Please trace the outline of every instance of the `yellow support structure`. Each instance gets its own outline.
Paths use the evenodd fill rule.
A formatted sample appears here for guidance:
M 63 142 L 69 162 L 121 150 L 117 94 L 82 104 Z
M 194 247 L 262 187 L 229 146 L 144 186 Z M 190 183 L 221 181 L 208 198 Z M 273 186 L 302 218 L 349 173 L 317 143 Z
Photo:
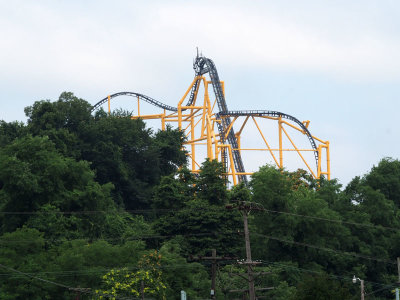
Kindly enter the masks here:
M 246 114 L 225 114 L 221 116 L 216 115 L 216 100 L 211 102 L 209 94 L 209 87 L 212 82 L 207 80 L 205 76 L 196 76 L 178 103 L 176 111 L 171 111 L 167 113 L 165 107 L 160 114 L 144 114 L 140 103 L 143 99 L 137 93 L 137 114 L 130 118 L 135 119 L 161 119 L 161 129 L 165 130 L 167 124 L 175 124 L 181 130 L 185 132 L 186 140 L 184 146 L 188 152 L 189 165 L 193 173 L 199 173 L 200 162 L 207 158 L 211 160 L 216 159 L 227 165 L 225 174 L 233 185 L 238 184 L 240 176 L 254 174 L 250 171 L 240 172 L 235 168 L 234 154 L 237 150 L 242 157 L 256 160 L 259 166 L 269 163 L 268 159 L 261 161 L 253 155 L 246 154 L 262 151 L 264 157 L 272 159 L 278 168 L 285 168 L 284 159 L 285 152 L 298 153 L 299 161 L 304 164 L 314 178 L 319 178 L 325 174 L 330 181 L 331 175 L 329 142 L 310 135 L 308 131 L 310 121 L 296 122 L 289 118 L 283 119 L 284 115 L 274 114 L 266 115 L 255 112 Z M 315 142 L 315 147 L 296 146 L 296 141 L 288 135 L 288 131 L 284 128 L 289 128 L 304 141 L 309 142 L 303 135 L 308 134 Z M 262 125 L 268 122 L 278 122 L 277 142 L 270 137 L 270 129 L 265 129 Z M 216 124 L 221 124 L 222 118 L 231 118 L 231 123 L 220 133 Z M 233 148 L 227 141 L 229 134 L 233 129 L 237 142 L 237 149 Z M 247 145 L 250 136 L 254 140 L 259 136 L 263 142 L 261 146 Z M 305 154 L 310 152 L 315 154 L 314 160 L 318 157 L 315 168 Z M 201 103 L 196 104 L 201 84 L 204 91 Z M 111 100 L 114 96 L 107 97 L 109 115 L 111 112 Z M 194 95 L 191 103 L 183 104 L 190 94 Z M 222 154 L 226 150 L 228 160 L 224 163 Z M 221 81 L 222 92 L 225 96 L 225 83 Z M 196 83 L 196 90 L 192 89 Z M 253 122 L 247 122 L 251 118 Z M 252 129 L 255 124 L 256 130 Z M 285 158 L 285 162 L 290 160 Z

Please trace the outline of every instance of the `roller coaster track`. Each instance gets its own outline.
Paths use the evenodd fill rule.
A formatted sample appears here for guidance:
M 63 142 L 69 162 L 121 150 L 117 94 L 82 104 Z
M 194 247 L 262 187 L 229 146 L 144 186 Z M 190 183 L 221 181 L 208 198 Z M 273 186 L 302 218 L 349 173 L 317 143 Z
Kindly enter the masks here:
M 216 117 L 222 122 L 217 123 L 219 132 L 222 139 L 222 143 L 224 143 L 224 134 L 231 125 L 231 121 L 230 116 L 226 114 L 228 110 L 225 98 L 219 78 L 217 70 L 212 60 L 201 56 L 197 56 L 194 66 L 195 71 L 197 76 L 202 75 L 209 73 L 219 109 L 219 113 L 223 113 L 226 117 L 221 119 L 217 113 Z M 233 127 L 232 127 L 228 134 L 227 139 L 229 143 L 233 149 L 233 159 L 236 170 L 241 173 L 245 172 L 244 166 L 241 155 L 238 149 L 238 144 Z M 244 175 L 239 175 L 239 182 L 247 182 L 247 177 Z M 224 148 L 223 153 L 223 163 L 227 164 L 226 150 Z M 225 169 L 227 167 L 225 164 Z
M 195 144 L 199 141 L 207 141 L 207 157 L 213 159 L 219 156 L 224 165 L 227 175 L 231 175 L 235 184 L 239 182 L 247 183 L 247 175 L 252 173 L 246 173 L 241 152 L 247 149 L 241 149 L 238 139 L 248 119 L 252 118 L 256 124 L 255 118 L 267 118 L 279 121 L 279 130 L 284 132 L 294 147 L 293 151 L 297 152 L 314 177 L 319 178 L 322 174 L 330 176 L 329 143 L 315 138 L 308 129 L 309 120 L 305 124 L 292 116 L 278 111 L 258 110 L 228 111 L 223 88 L 215 64 L 211 59 L 197 55 L 193 65 L 195 72 L 195 78 L 185 95 L 178 104 L 178 107 L 167 105 L 146 95 L 134 92 L 121 92 L 110 95 L 96 103 L 91 110 L 95 110 L 108 102 L 110 112 L 110 100 L 120 96 L 129 96 L 137 99 L 139 112 L 139 101 L 144 101 L 165 111 L 157 115 L 139 115 L 131 118 L 153 119 L 160 118 L 164 128 L 166 122 L 178 122 L 181 129 L 189 132 L 185 135 L 191 137 L 186 144 L 193 152 L 188 154 L 192 160 L 192 171 L 196 173 L 195 150 Z M 304 150 L 298 149 L 289 136 L 286 130 L 281 127 L 283 123 L 306 135 L 311 146 L 311 150 Z M 279 149 L 271 149 L 257 123 L 256 125 L 263 138 L 268 150 L 274 159 L 279 168 L 283 168 L 282 152 L 290 150 L 283 150 L 280 131 L 280 140 Z M 313 151 L 317 172 L 314 173 L 302 155 L 300 151 Z M 205 94 L 203 107 L 195 104 L 199 92 L 199 88 L 202 82 L 205 86 Z M 321 154 L 323 147 L 327 151 L 327 172 L 321 172 Z M 234 130 L 233 124 L 240 117 L 244 117 L 245 121 L 237 134 Z M 211 83 L 215 97 L 215 104 L 211 107 L 207 85 Z M 202 120 L 201 136 L 195 139 L 194 132 L 196 125 Z M 273 151 L 279 151 L 279 161 L 274 157 Z M 218 112 L 212 112 L 216 103 L 218 107 Z M 295 124 L 295 126 L 281 120 L 283 118 Z M 187 95 L 189 95 L 186 105 L 182 104 Z M 205 74 L 209 74 L 210 82 L 205 79 Z M 186 129 L 182 127 L 185 122 L 189 123 Z M 218 135 L 213 131 L 216 126 L 218 130 Z M 195 124 L 194 118 L 200 118 Z M 215 151 L 211 150 L 214 144 Z M 166 111 L 172 112 L 166 115 Z
M 304 133 L 308 138 L 311 145 L 314 150 L 314 154 L 316 162 L 316 165 L 318 165 L 319 156 L 318 153 L 316 143 L 313 137 L 306 126 L 300 121 L 296 118 L 290 115 L 275 111 L 261 110 L 248 110 L 244 111 L 236 111 L 220 112 L 216 114 L 217 117 L 222 116 L 256 116 L 260 117 L 265 116 L 273 117 L 282 118 L 290 120 L 294 122 L 301 128 Z
M 148 96 L 139 93 L 131 92 L 120 92 L 113 94 L 101 100 L 93 106 L 92 105 L 91 111 L 97 110 L 99 107 L 106 103 L 111 99 L 115 98 L 119 96 L 129 96 L 137 98 L 162 109 L 175 112 L 176 112 L 178 108 L 167 105 Z

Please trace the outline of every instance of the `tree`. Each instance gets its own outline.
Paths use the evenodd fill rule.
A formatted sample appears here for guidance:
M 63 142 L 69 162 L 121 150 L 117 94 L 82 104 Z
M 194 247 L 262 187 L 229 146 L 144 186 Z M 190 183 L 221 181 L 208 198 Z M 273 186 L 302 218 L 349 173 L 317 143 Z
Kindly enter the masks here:
M 189 299 L 205 298 L 209 295 L 210 279 L 205 267 L 199 263 L 195 262 L 188 262 L 186 258 L 182 254 L 183 238 L 177 237 L 165 242 L 158 252 L 162 255 L 161 264 L 163 268 L 163 278 L 165 279 L 166 289 L 166 299 L 180 299 L 180 291 L 183 290 L 186 292 Z
M 27 129 L 25 125 L 21 122 L 16 122 L 18 121 L 8 123 L 2 120 L 0 120 L 0 147 L 3 147 L 9 144 L 15 139 L 23 136 L 27 134 Z
M 351 260 L 345 257 L 327 255 L 327 253 L 305 245 L 299 245 L 299 243 L 346 251 L 352 246 L 352 238 L 349 230 L 340 223 L 341 216 L 330 208 L 328 202 L 322 198 L 326 193 L 318 190 L 308 181 L 302 181 L 298 175 L 303 173 L 298 171 L 294 173 L 284 172 L 273 167 L 265 166 L 255 173 L 250 184 L 253 195 L 253 200 L 263 205 L 266 211 L 255 214 L 253 223 L 257 231 L 254 235 L 253 249 L 255 257 L 275 261 L 283 260 L 287 261 L 294 260 L 304 267 L 311 263 L 319 264 L 328 270 L 335 271 L 342 268 L 346 268 Z M 336 220 L 338 222 L 321 222 L 321 219 Z
M 384 195 L 387 200 L 393 201 L 396 206 L 400 209 L 400 161 L 396 159 L 388 158 L 384 158 L 379 162 L 377 166 L 374 166 L 371 170 L 363 179 L 363 183 L 380 192 Z
M 42 233 L 34 229 L 23 227 L 13 232 L 3 234 L 0 238 L 1 247 L 0 248 L 0 264 L 9 268 L 17 269 L 22 272 L 33 274 L 37 274 L 42 271 L 46 264 L 45 249 L 45 241 Z M 27 276 L 23 276 L 19 273 L 11 271 L 2 267 L 1 272 L 9 273 L 0 281 L 0 287 L 2 299 L 32 299 L 37 300 L 49 297 L 54 288 L 53 286 L 31 278 Z
M 253 195 L 253 201 L 257 203 L 262 204 L 265 208 L 273 210 L 278 210 L 283 211 L 287 209 L 289 204 L 288 197 L 292 190 L 291 181 L 289 177 L 284 173 L 274 167 L 266 165 L 262 167 L 256 172 L 252 175 L 250 185 Z
M 71 132 L 77 132 L 82 124 L 87 123 L 91 118 L 91 114 L 90 110 L 91 106 L 88 102 L 75 96 L 70 92 L 63 92 L 55 103 L 48 100 L 37 101 L 31 106 L 25 107 L 25 113 L 28 118 L 28 126 L 31 133 L 36 135 L 52 129 L 60 129 L 64 128 L 69 130 Z
M 223 176 L 224 170 L 222 163 L 221 163 L 216 160 L 210 160 L 207 158 L 201 166 L 198 180 L 196 182 L 196 192 L 197 198 L 207 202 L 213 205 L 224 205 L 227 201 L 227 192 L 225 184 L 225 180 Z
M 19 139 L 0 150 L 0 210 L 4 212 L 27 212 L 28 214 L 1 215 L 2 232 L 12 231 L 26 223 L 30 216 L 30 213 L 42 210 L 46 206 L 52 206 L 62 211 L 72 212 L 77 211 L 99 211 L 116 209 L 110 195 L 112 184 L 101 185 L 94 181 L 94 174 L 90 169 L 89 164 L 84 161 L 77 162 L 70 158 L 63 157 L 55 148 L 54 144 L 47 137 L 38 137 L 26 136 Z M 104 217 L 99 214 L 81 214 L 79 220 L 80 230 L 92 236 L 99 236 L 104 229 Z
M 146 209 L 150 207 L 154 187 L 159 183 L 162 176 L 176 171 L 176 167 L 185 161 L 185 155 L 181 149 L 183 140 L 181 132 L 169 128 L 164 132 L 159 132 L 154 137 L 151 130 L 146 128 L 145 123 L 141 120 L 132 120 L 126 112 L 116 112 L 108 116 L 96 117 L 82 129 L 79 136 L 82 141 L 82 158 L 91 162 L 91 166 L 96 172 L 96 179 L 103 184 L 111 181 L 116 188 L 113 195 L 116 202 L 123 205 L 126 209 Z
M 300 300 L 335 300 L 339 299 L 344 300 L 349 299 L 347 300 L 355 299 L 352 295 L 349 290 L 348 285 L 342 284 L 338 281 L 333 278 L 323 274 L 311 276 L 309 275 L 304 277 L 297 287 L 297 291 L 293 299 Z
M 165 291 L 166 287 L 163 281 L 162 271 L 160 268 L 161 255 L 155 250 L 143 255 L 143 256 L 139 261 L 137 271 L 131 271 L 126 268 L 118 269 L 112 269 L 102 277 L 104 288 L 95 291 L 99 299 L 109 298 L 114 299 L 131 296 L 136 297 L 143 295 L 155 296 L 159 299 L 165 299 Z
M 209 204 L 202 200 L 193 200 L 188 202 L 184 208 L 178 211 L 169 214 L 156 220 L 154 224 L 154 230 L 158 232 L 162 235 L 171 236 L 184 236 L 182 243 L 182 251 L 184 255 L 196 254 L 203 255 L 210 249 L 216 248 L 218 253 L 231 254 L 238 256 L 241 251 L 243 241 L 237 232 L 242 226 L 242 221 L 238 212 L 234 211 L 228 211 L 223 207 Z
M 186 151 L 181 148 L 185 139 L 184 131 L 180 131 L 179 129 L 172 129 L 172 127 L 168 125 L 165 130 L 160 130 L 155 134 L 154 139 L 154 145 L 159 153 L 159 157 L 160 165 L 161 175 L 167 175 L 172 174 L 176 172 L 178 168 L 186 164 L 187 160 Z
M 154 196 L 152 202 L 152 207 L 156 209 L 179 209 L 183 208 L 187 199 L 185 191 L 186 189 L 186 185 L 176 178 L 175 179 L 173 174 L 168 176 L 165 176 L 161 178 L 160 184 L 155 188 Z

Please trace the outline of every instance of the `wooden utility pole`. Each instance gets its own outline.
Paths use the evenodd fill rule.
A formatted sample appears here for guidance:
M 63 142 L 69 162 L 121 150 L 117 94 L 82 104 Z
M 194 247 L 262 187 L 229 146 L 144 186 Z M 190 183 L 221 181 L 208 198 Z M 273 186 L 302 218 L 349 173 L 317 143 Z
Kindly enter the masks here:
M 398 277 L 398 282 L 396 283 L 400 284 L 400 257 L 397 257 L 397 261 Z M 396 300 L 400 300 L 400 293 L 399 288 L 396 288 L 395 290 Z
M 195 256 L 190 256 L 191 261 L 192 260 L 199 260 L 210 261 L 212 262 L 211 275 L 211 288 L 210 295 L 212 300 L 216 300 L 216 281 L 217 267 L 217 263 L 218 261 L 227 260 L 231 260 L 236 259 L 236 258 L 224 256 L 218 257 L 216 255 L 216 249 L 212 249 L 212 253 L 211 257 L 203 256 L 199 256 L 193 257 Z
M 365 293 L 364 288 L 364 280 L 360 280 L 361 288 L 361 300 L 364 300 Z
M 398 283 L 400 283 L 400 257 L 397 257 L 397 262 L 398 276 Z
M 144 300 L 145 299 L 144 296 L 144 282 L 142 279 L 141 284 L 141 299 Z
M 212 249 L 212 256 L 213 260 L 212 261 L 212 269 L 211 292 L 210 290 L 211 299 L 216 299 L 215 290 L 216 292 L 216 270 L 217 266 L 216 255 L 216 249 Z
M 238 263 L 240 263 L 247 266 L 247 279 L 249 287 L 248 290 L 249 300 L 256 300 L 256 290 L 254 284 L 254 276 L 253 267 L 260 263 L 252 260 L 250 241 L 250 236 L 248 226 L 248 218 L 249 214 L 253 211 L 259 211 L 264 210 L 262 206 L 254 202 L 244 201 L 237 201 L 231 205 L 227 205 L 226 208 L 230 209 L 234 208 L 238 209 L 241 213 L 243 217 L 244 231 L 245 240 L 246 256 L 246 260 Z M 273 289 L 271 288 L 265 288 L 268 289 Z
M 255 291 L 254 282 L 253 271 L 252 266 L 253 268 L 254 263 L 252 260 L 251 253 L 250 240 L 248 226 L 248 215 L 250 211 L 251 210 L 242 210 L 243 212 L 244 231 L 245 237 L 246 255 L 246 259 L 245 263 L 247 266 L 248 279 L 249 287 L 249 300 L 255 300 Z

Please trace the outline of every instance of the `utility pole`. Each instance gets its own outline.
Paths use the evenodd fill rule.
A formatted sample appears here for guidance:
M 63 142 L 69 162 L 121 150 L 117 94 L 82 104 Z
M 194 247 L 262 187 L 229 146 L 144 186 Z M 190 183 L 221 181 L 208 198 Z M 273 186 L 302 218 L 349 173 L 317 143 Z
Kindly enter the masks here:
M 217 265 L 216 260 L 216 249 L 212 249 L 212 259 L 213 257 L 212 264 L 212 272 L 211 289 L 210 294 L 212 300 L 216 299 L 215 290 L 216 292 L 216 269 Z
M 397 262 L 398 276 L 398 283 L 400 283 L 400 257 L 397 257 Z
M 396 283 L 400 284 L 400 257 L 397 257 L 397 261 L 398 277 L 398 282 Z M 396 300 L 400 300 L 400 293 L 399 288 L 396 288 L 395 291 Z
M 360 280 L 361 288 L 361 300 L 364 300 L 364 294 L 365 296 L 364 287 L 364 280 Z
M 141 299 L 144 300 L 145 299 L 144 296 L 144 282 L 142 279 L 141 284 Z
M 359 278 L 354 275 L 352 281 L 354 284 L 358 281 L 356 280 L 360 281 L 361 298 L 361 300 L 364 300 L 365 295 L 364 286 L 364 280 L 363 280 Z
M 254 202 L 246 201 L 236 201 L 231 205 L 227 205 L 226 208 L 230 209 L 234 208 L 238 209 L 241 213 L 243 217 L 244 231 L 245 240 L 246 256 L 246 260 L 240 263 L 247 266 L 247 279 L 249 287 L 248 290 L 249 296 L 249 300 L 256 300 L 256 290 L 254 284 L 254 276 L 253 267 L 260 263 L 252 260 L 250 241 L 250 236 L 248 226 L 248 218 L 249 214 L 253 211 L 259 211 L 264 209 L 261 205 Z
M 211 257 L 203 256 L 199 256 L 193 257 L 195 256 L 190 256 L 191 261 L 192 260 L 199 260 L 210 261 L 212 262 L 211 273 L 211 286 L 210 295 L 212 300 L 216 300 L 216 281 L 217 267 L 217 263 L 218 261 L 227 260 L 232 260 L 236 259 L 236 258 L 224 256 L 218 257 L 216 255 L 216 249 L 212 249 L 212 253 Z
M 252 265 L 253 267 L 254 263 L 252 260 L 251 253 L 250 240 L 248 226 L 248 214 L 249 214 L 251 210 L 247 209 L 241 209 L 243 217 L 244 227 L 245 240 L 246 252 L 246 259 L 245 263 L 247 266 L 248 279 L 249 287 L 249 300 L 255 300 L 255 292 L 254 281 Z

